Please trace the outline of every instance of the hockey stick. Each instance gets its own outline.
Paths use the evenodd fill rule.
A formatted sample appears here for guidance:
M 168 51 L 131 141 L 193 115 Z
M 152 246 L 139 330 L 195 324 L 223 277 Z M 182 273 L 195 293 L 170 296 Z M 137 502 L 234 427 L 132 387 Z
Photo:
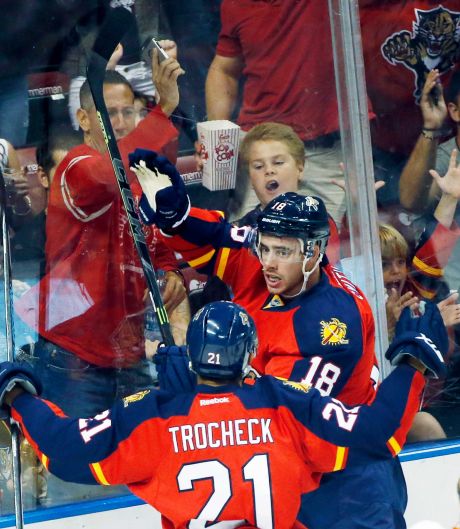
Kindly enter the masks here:
M 4 288 L 5 318 L 7 357 L 7 361 L 14 361 L 14 338 L 12 294 L 11 263 L 11 257 L 9 231 L 9 225 L 6 208 L 7 206 L 7 196 L 5 180 L 2 172 L 0 168 L 0 195 L 1 217 L 2 241 L 3 248 L 2 257 Z M 23 512 L 23 504 L 21 478 L 20 445 L 20 435 L 18 427 L 15 423 L 11 422 L 9 426 L 11 434 L 12 458 L 12 463 L 14 494 L 14 502 L 16 525 L 16 529 L 23 529 L 24 525 Z
M 158 322 L 163 340 L 166 345 L 174 345 L 174 340 L 170 329 L 168 317 L 157 282 L 156 274 L 151 261 L 141 224 L 136 209 L 134 198 L 131 191 L 105 103 L 103 95 L 103 84 L 107 63 L 114 50 L 133 21 L 131 13 L 125 7 L 119 7 L 111 10 L 104 23 L 93 47 L 87 69 L 87 77 L 93 98 L 97 114 L 108 150 L 128 220 L 134 243 L 141 262 L 148 288 L 150 297 Z

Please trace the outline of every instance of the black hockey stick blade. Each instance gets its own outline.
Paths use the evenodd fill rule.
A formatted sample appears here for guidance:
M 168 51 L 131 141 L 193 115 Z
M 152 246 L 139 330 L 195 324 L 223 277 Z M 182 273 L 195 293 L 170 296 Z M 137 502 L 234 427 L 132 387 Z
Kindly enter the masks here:
M 132 22 L 133 15 L 125 8 L 120 7 L 110 11 L 104 23 L 90 56 L 87 71 L 87 77 L 103 134 L 128 220 L 134 243 L 142 265 L 151 300 L 159 326 L 163 341 L 167 345 L 174 345 L 174 340 L 172 335 L 166 310 L 162 299 L 157 280 L 143 232 L 142 225 L 137 213 L 135 201 L 131 191 L 105 103 L 103 95 L 103 83 L 108 60 Z

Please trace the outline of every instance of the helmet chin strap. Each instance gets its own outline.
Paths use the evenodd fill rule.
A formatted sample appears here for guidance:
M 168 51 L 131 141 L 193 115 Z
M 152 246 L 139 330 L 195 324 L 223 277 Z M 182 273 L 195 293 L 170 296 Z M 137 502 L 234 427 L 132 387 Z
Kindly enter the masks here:
M 303 283 L 300 289 L 297 293 L 291 295 L 281 294 L 284 298 L 293 298 L 301 294 L 305 291 L 308 280 L 310 276 L 318 267 L 325 253 L 320 253 L 316 262 L 312 269 L 309 271 L 306 270 L 306 266 L 312 257 L 308 257 L 305 255 L 303 260 L 302 269 L 304 280 L 303 278 Z

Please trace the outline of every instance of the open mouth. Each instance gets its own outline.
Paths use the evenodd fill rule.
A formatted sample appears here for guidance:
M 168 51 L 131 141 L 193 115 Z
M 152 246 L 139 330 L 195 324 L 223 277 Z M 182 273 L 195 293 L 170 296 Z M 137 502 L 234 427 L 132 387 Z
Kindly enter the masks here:
M 281 282 L 281 278 L 278 276 L 271 274 L 264 273 L 266 274 L 264 274 L 267 286 L 267 287 L 272 288 L 276 288 L 280 286 Z
M 394 282 L 389 282 L 385 284 L 388 294 L 389 293 L 391 292 L 391 289 L 395 289 L 398 293 L 400 293 L 401 287 L 401 281 L 392 281 Z
M 269 180 L 271 181 L 267 182 L 265 186 L 266 190 L 270 191 L 274 191 L 279 188 L 279 183 L 275 180 Z

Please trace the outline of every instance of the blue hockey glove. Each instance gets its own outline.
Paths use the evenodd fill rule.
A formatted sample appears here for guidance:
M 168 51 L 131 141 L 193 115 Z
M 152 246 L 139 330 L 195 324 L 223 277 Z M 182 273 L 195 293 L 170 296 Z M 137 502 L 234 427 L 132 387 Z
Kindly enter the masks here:
M 4 400 L 6 393 L 10 391 L 17 385 L 21 386 L 25 391 L 34 395 L 39 395 L 42 390 L 42 385 L 40 381 L 29 367 L 21 363 L 15 362 L 2 362 L 0 365 L 0 406 L 4 406 Z
M 129 155 L 129 164 L 131 169 L 136 175 L 143 191 L 139 206 L 139 210 L 142 221 L 146 224 L 154 223 L 161 229 L 175 229 L 187 218 L 190 208 L 190 201 L 183 180 L 175 167 L 166 157 L 159 155 L 155 152 L 143 149 L 137 149 Z
M 153 360 L 157 368 L 158 378 L 160 389 L 177 393 L 182 393 L 192 391 L 196 388 L 196 375 L 189 369 L 189 359 L 186 346 L 163 346 L 158 348 L 157 353 L 153 356 Z
M 448 338 L 447 331 L 438 308 L 433 302 L 423 302 L 424 314 L 414 317 L 409 307 L 403 310 L 396 326 L 395 337 L 386 353 L 386 357 L 394 365 L 404 362 L 405 357 L 411 356 L 417 359 L 426 367 L 426 375 L 438 378 L 446 375 L 447 369 L 443 358 L 448 350 Z

